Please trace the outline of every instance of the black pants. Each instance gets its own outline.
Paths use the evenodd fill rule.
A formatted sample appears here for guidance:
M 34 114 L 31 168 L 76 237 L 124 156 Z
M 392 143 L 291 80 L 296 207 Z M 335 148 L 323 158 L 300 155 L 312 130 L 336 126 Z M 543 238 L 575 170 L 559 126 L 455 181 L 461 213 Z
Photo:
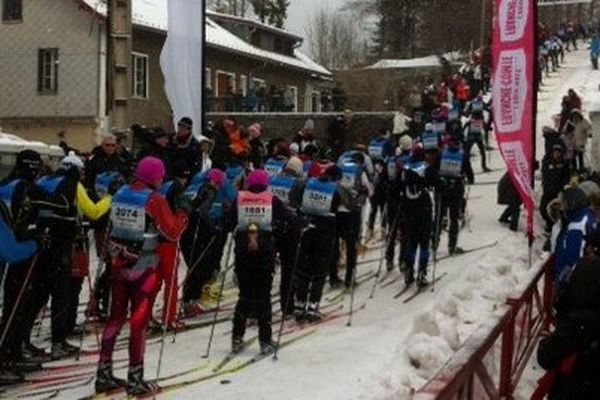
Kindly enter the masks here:
M 403 238 L 403 258 L 406 268 L 407 274 L 413 274 L 417 251 L 419 254 L 419 272 L 425 274 L 427 270 L 427 265 L 429 261 L 429 245 L 431 241 L 432 233 L 432 216 L 431 203 L 428 204 L 422 200 L 418 200 L 414 202 L 407 202 L 406 210 L 403 210 L 402 224 L 401 228 L 404 233 Z
M 222 257 L 226 239 L 226 235 L 222 234 L 212 235 L 208 233 L 206 227 L 201 226 L 198 235 L 194 248 L 191 246 L 195 243 L 187 241 L 181 241 L 182 254 L 188 267 L 188 276 L 183 289 L 183 302 L 189 302 L 196 301 L 199 297 L 204 286 L 210 282 L 220 265 L 220 261 Z
M 103 264 L 103 266 L 100 271 L 97 272 L 94 284 L 93 294 L 97 310 L 95 310 L 98 314 L 107 315 L 109 311 L 110 291 L 110 275 L 111 273 L 110 262 L 103 260 L 98 261 Z
M 285 314 L 289 314 L 293 312 L 292 290 L 291 286 L 293 273 L 295 268 L 297 269 L 302 263 L 298 262 L 298 266 L 295 266 L 296 261 L 296 257 L 301 241 L 300 235 L 297 230 L 291 230 L 276 235 L 276 247 L 280 257 L 281 266 L 280 293 L 280 300 L 281 310 L 284 310 Z
M 67 319 L 66 326 L 67 334 L 71 334 L 73 331 L 76 325 L 78 313 L 79 299 L 83 284 L 85 278 L 77 278 L 71 277 L 71 288 L 70 292 L 71 296 L 68 305 Z
M 381 226 L 384 230 L 386 226 L 386 220 L 384 217 L 385 197 L 379 196 L 373 196 L 369 199 L 370 203 L 370 210 L 368 222 L 368 229 L 373 231 L 377 213 L 379 210 L 381 217 Z
M 392 263 L 395 255 L 395 247 L 398 242 L 397 238 L 398 234 L 403 235 L 399 228 L 400 215 L 399 214 L 399 208 L 398 204 L 388 201 L 387 204 L 388 234 L 387 241 L 386 256 L 386 260 L 388 263 Z M 401 253 L 402 249 L 400 249 L 399 264 L 401 263 Z
M 340 240 L 344 241 L 346 248 L 346 270 L 345 283 L 347 287 L 351 284 L 353 275 L 357 260 L 357 247 L 360 234 L 361 220 L 361 212 L 339 212 L 336 217 L 336 223 L 337 239 L 334 247 L 333 256 L 330 263 L 330 281 L 334 281 L 338 279 L 337 270 L 337 262 L 340 256 L 339 247 L 337 244 Z
M 235 272 L 238 280 L 239 290 L 239 297 L 235 309 L 233 320 L 233 337 L 243 337 L 245 333 L 247 319 L 251 315 L 257 318 L 259 330 L 259 339 L 262 343 L 271 341 L 272 335 L 271 319 L 272 315 L 271 298 L 271 290 L 273 277 L 272 271 L 273 259 L 268 257 L 259 257 L 244 257 L 244 259 L 236 257 L 235 268 Z
M 5 338 L 0 349 L 0 363 L 8 361 L 14 361 L 20 359 L 22 346 L 26 335 L 26 327 L 28 326 L 29 316 L 34 313 L 32 298 L 33 294 L 32 289 L 31 278 L 18 304 L 17 303 L 19 293 L 24 284 L 27 273 L 31 265 L 31 261 L 9 265 L 4 286 L 4 293 L 2 315 L 2 322 L 0 325 L 0 332 L 4 332 L 13 309 L 16 307 L 13 318 L 6 332 Z M 34 265 L 33 274 L 37 272 Z M 35 316 L 31 319 L 35 320 Z
M 295 297 L 298 302 L 302 304 L 307 302 L 318 304 L 321 300 L 324 286 L 330 264 L 335 236 L 335 230 L 330 230 L 316 229 L 312 228 L 306 232 L 303 236 L 296 278 L 295 291 Z
M 441 197 L 441 215 L 444 216 L 449 215 L 449 233 L 448 248 L 452 249 L 456 248 L 459 231 L 459 224 L 460 216 L 463 211 L 464 199 L 464 186 L 459 184 L 457 187 L 447 189 Z M 434 233 L 440 234 L 440 226 L 433 226 Z
M 38 277 L 33 283 L 33 297 L 35 314 L 36 316 L 51 298 L 51 319 L 52 343 L 60 343 L 66 340 L 67 332 L 67 325 L 69 314 L 69 304 L 72 298 L 71 275 L 71 262 L 70 258 L 72 243 L 53 244 L 49 250 L 40 254 L 36 268 L 39 272 Z M 28 328 L 30 334 L 32 330 Z
M 507 206 L 505 210 L 500 217 L 500 221 L 509 223 L 509 229 L 514 230 L 512 231 L 517 231 L 520 214 L 520 203 L 514 203 Z
M 469 140 L 465 145 L 465 153 L 469 158 L 471 154 L 471 150 L 474 144 L 478 147 L 480 153 L 481 161 L 481 168 L 485 170 L 486 168 L 487 170 L 485 148 L 483 142 L 484 141 L 480 138 L 476 140 Z

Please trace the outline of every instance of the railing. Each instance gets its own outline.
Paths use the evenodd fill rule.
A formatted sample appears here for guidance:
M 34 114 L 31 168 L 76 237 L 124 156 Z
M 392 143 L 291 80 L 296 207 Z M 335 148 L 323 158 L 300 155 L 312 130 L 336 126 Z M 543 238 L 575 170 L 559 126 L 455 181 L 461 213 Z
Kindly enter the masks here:
M 467 341 L 463 347 L 455 354 L 436 376 L 415 393 L 413 400 L 463 400 L 510 399 L 531 355 L 535 348 L 541 332 L 547 329 L 550 323 L 553 292 L 552 279 L 552 258 L 550 258 L 533 277 L 528 285 L 518 296 L 510 297 L 500 318 L 482 325 Z

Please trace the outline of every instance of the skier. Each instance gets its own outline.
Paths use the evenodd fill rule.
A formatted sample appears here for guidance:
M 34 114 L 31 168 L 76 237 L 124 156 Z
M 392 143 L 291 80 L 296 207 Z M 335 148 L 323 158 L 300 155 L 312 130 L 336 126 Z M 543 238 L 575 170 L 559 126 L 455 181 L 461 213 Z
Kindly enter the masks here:
M 93 221 L 97 220 L 109 211 L 111 202 L 109 194 L 95 203 L 89 198 L 83 185 L 80 181 L 83 176 L 84 165 L 80 158 L 71 152 L 67 157 L 63 158 L 56 172 L 40 179 L 35 183 L 42 195 L 31 194 L 31 204 L 34 210 L 31 216 L 38 231 L 48 230 L 50 239 L 49 249 L 41 252 L 36 266 L 32 284 L 33 302 L 33 313 L 27 316 L 26 340 L 29 336 L 36 316 L 46 304 L 50 296 L 52 297 L 52 340 L 51 355 L 54 360 L 76 353 L 79 349 L 66 342 L 68 330 L 70 302 L 76 301 L 70 291 L 78 289 L 72 287 L 71 274 L 71 260 L 64 256 L 72 254 L 75 239 L 80 233 L 81 215 Z
M 294 314 L 297 321 L 315 321 L 323 318 L 319 311 L 319 307 L 335 240 L 336 232 L 335 216 L 341 202 L 350 203 L 350 193 L 338 184 L 342 177 L 341 169 L 335 165 L 330 167 L 319 177 L 311 177 L 307 183 L 302 200 L 301 210 L 307 219 L 308 225 L 302 232 L 299 242 L 299 257 L 296 277 Z
M 435 223 L 433 227 L 434 233 L 434 242 L 433 246 L 436 250 L 439 242 L 442 218 L 449 214 L 449 230 L 448 251 L 450 255 L 459 254 L 463 252 L 461 248 L 457 246 L 459 227 L 459 220 L 464 211 L 465 180 L 470 184 L 474 184 L 474 178 L 469 158 L 463 152 L 460 145 L 460 138 L 453 135 L 450 139 L 448 144 L 436 161 L 433 172 L 437 174 L 435 189 L 436 212 L 439 211 L 440 215 L 435 215 Z M 437 202 L 441 202 L 438 206 Z
M 303 163 L 298 157 L 291 157 L 285 166 L 281 174 L 270 178 L 269 189 L 273 194 L 281 200 L 288 209 L 292 217 L 289 222 L 275 231 L 275 235 L 276 247 L 280 257 L 281 267 L 280 294 L 280 302 L 283 313 L 287 315 L 292 314 L 294 305 L 289 297 L 292 293 L 291 284 L 295 266 L 297 250 L 301 239 L 300 235 L 303 225 L 302 220 L 298 212 L 301 204 L 304 187 L 306 182 L 302 177 Z
M 388 233 L 386 255 L 386 266 L 388 272 L 392 270 L 394 266 L 394 257 L 396 244 L 398 235 L 402 236 L 404 234 L 399 229 L 402 212 L 400 208 L 401 204 L 401 180 L 402 172 L 406 166 L 410 163 L 413 145 L 412 138 L 407 135 L 403 135 L 400 139 L 400 152 L 397 156 L 388 158 L 388 180 L 389 178 L 386 200 L 388 224 Z M 399 255 L 399 261 L 398 265 L 401 266 L 403 258 L 401 253 L 402 248 Z
M 136 168 L 133 183 L 120 189 L 114 197 L 111 215 L 112 230 L 109 243 L 112 264 L 111 279 L 112 300 L 110 314 L 102 336 L 102 344 L 95 385 L 96 392 L 101 393 L 121 388 L 126 386 L 128 395 L 134 396 L 155 393 L 158 387 L 154 384 L 143 379 L 143 360 L 147 325 L 152 311 L 152 304 L 158 290 L 159 282 L 157 267 L 160 259 L 156 249 L 161 237 L 172 242 L 176 242 L 185 228 L 191 207 L 189 200 L 184 196 L 179 196 L 176 206 L 176 214 L 172 213 L 165 198 L 157 192 L 164 178 L 165 168 L 161 160 L 153 157 L 146 157 L 139 162 Z M 129 369 L 127 382 L 113 376 L 112 363 L 113 351 L 119 331 L 127 319 L 129 304 L 131 302 L 129 350 Z
M 188 317 L 196 316 L 203 312 L 203 307 L 197 302 L 200 296 L 204 305 L 209 302 L 212 296 L 210 282 L 215 274 L 219 269 L 227 234 L 224 223 L 226 214 L 230 211 L 235 198 L 235 191 L 221 170 L 211 169 L 205 175 L 205 181 L 197 185 L 192 184 L 186 191 L 192 198 L 194 211 L 190 216 L 190 222 L 182 237 L 183 252 L 188 269 L 183 291 L 184 315 Z
M 428 189 L 432 184 L 428 172 L 428 167 L 424 160 L 424 154 L 420 151 L 414 151 L 409 163 L 402 172 L 400 189 L 402 201 L 400 206 L 402 212 L 400 229 L 401 229 L 403 241 L 402 245 L 403 262 L 405 266 L 405 285 L 411 285 L 415 282 L 414 271 L 415 259 L 419 251 L 419 263 L 417 277 L 417 284 L 420 288 L 428 285 L 427 276 L 427 267 L 429 259 L 429 245 L 432 231 L 432 207 L 430 195 Z
M 246 321 L 250 315 L 256 316 L 258 322 L 261 353 L 268 354 L 274 351 L 274 344 L 272 340 L 271 315 L 271 291 L 275 262 L 275 245 L 273 235 L 273 229 L 289 220 L 289 213 L 282 202 L 268 190 L 269 177 L 265 170 L 254 170 L 248 176 L 245 183 L 245 189 L 239 192 L 237 197 L 236 206 L 233 210 L 232 225 L 235 225 L 235 272 L 239 286 L 239 297 L 234 311 L 232 338 L 232 350 L 237 353 L 243 349 L 243 338 L 246 328 Z
M 590 48 L 590 54 L 591 60 L 593 67 L 593 69 L 597 70 L 598 68 L 598 57 L 600 57 L 600 38 L 599 33 L 595 32 L 592 38 Z
M 465 145 L 465 154 L 470 158 L 472 146 L 475 144 L 479 149 L 481 160 L 481 167 L 484 172 L 488 172 L 492 171 L 486 166 L 486 158 L 485 147 L 483 141 L 485 126 L 483 110 L 483 104 L 480 106 L 474 103 L 471 118 L 467 126 L 468 131 L 467 136 L 467 141 Z
M 346 272 L 344 284 L 347 288 L 351 287 L 354 277 L 354 271 L 356 266 L 357 254 L 357 248 L 359 244 L 361 226 L 362 222 L 362 210 L 367 198 L 373 196 L 373 190 L 367 174 L 367 168 L 365 165 L 365 155 L 361 152 L 355 151 L 350 153 L 341 155 L 338 165 L 342 173 L 341 186 L 350 191 L 352 196 L 352 201 L 348 205 L 342 205 L 338 210 L 336 216 L 337 236 L 339 240 L 344 240 L 346 247 Z M 330 285 L 334 286 L 338 286 L 341 282 L 337 275 L 337 261 L 339 257 L 339 250 L 338 246 L 334 246 L 334 255 L 331 260 L 330 271 Z

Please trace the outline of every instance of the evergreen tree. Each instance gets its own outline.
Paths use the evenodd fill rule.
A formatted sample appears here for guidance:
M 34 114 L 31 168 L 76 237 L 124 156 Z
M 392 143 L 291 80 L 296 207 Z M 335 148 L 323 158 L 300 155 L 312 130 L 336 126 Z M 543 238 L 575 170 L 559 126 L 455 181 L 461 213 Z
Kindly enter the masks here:
M 289 0 L 250 0 L 254 13 L 261 22 L 273 25 L 279 28 L 283 28 L 287 15 L 287 9 L 289 5 Z

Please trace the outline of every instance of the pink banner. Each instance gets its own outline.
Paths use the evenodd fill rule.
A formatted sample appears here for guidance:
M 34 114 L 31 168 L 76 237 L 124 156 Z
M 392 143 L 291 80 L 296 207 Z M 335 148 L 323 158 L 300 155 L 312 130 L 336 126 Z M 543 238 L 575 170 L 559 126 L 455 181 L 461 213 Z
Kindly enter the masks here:
M 527 233 L 533 238 L 534 195 L 532 188 L 533 140 L 534 84 L 535 53 L 535 41 L 534 0 L 494 0 L 493 38 L 492 53 L 493 64 L 492 103 L 496 139 L 501 153 L 513 182 L 519 193 L 527 212 Z

